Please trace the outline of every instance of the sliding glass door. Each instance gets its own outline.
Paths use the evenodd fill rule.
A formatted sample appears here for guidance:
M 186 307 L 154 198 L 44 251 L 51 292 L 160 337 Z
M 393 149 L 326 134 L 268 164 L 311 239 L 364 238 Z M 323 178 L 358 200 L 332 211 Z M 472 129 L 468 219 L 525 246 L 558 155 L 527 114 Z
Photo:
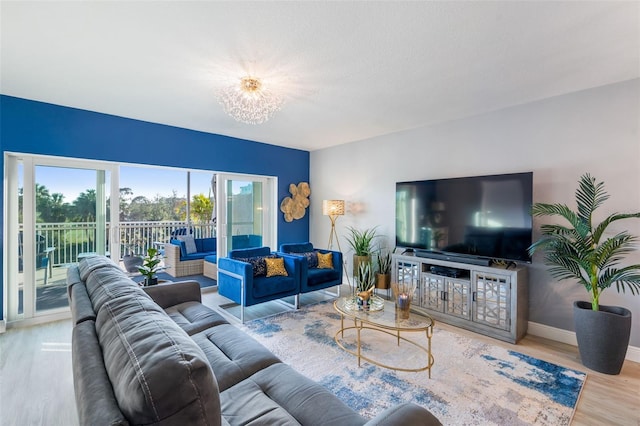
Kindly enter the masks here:
M 68 267 L 84 257 L 94 254 L 110 255 L 111 230 L 108 225 L 110 212 L 117 211 L 118 198 L 111 197 L 113 170 L 110 166 L 90 167 L 91 163 L 69 160 L 13 156 L 8 156 L 9 169 L 15 172 L 8 182 L 12 189 L 7 188 L 9 197 L 13 194 L 17 199 L 15 204 L 9 203 L 8 209 L 13 210 L 8 216 L 7 226 L 8 234 L 15 236 L 15 250 L 8 248 L 8 272 L 7 304 L 9 321 L 68 311 L 68 301 L 66 291 L 66 272 Z
M 218 257 L 223 257 L 232 249 L 268 246 L 273 250 L 277 250 L 276 226 L 275 213 L 277 202 L 275 194 L 275 178 L 224 174 L 217 174 L 217 192 L 223 195 L 224 202 L 219 203 L 217 211 L 218 235 Z

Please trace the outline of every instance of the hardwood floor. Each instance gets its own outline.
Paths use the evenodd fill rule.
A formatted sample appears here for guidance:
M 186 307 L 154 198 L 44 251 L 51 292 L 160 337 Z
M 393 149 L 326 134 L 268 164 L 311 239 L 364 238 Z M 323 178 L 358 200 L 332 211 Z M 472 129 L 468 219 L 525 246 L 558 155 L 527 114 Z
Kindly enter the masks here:
M 42 425 L 51 426 L 72 426 L 78 424 L 73 387 L 71 359 L 71 320 L 65 320 L 52 323 L 23 328 L 11 329 L 0 335 L 0 426 L 15 426 Z M 572 425 L 607 425 L 640 426 L 640 364 L 627 361 L 620 375 L 613 376 L 597 373 L 586 369 L 580 364 L 576 347 L 528 335 L 516 346 L 443 324 L 438 322 L 438 327 L 484 340 L 492 344 L 501 345 L 538 358 L 582 371 L 586 371 L 588 375 L 573 421 Z M 282 305 L 274 303 L 260 305 L 248 310 L 248 317 L 269 315 L 285 309 Z M 203 293 L 203 302 L 210 306 L 219 305 L 224 299 L 215 292 Z

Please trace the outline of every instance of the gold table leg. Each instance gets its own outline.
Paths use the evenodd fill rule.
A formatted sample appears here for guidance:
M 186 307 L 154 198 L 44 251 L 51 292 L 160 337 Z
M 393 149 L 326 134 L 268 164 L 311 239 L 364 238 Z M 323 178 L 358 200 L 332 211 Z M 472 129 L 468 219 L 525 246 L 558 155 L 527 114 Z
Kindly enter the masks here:
M 357 333 L 357 353 L 358 363 L 358 367 L 361 367 L 361 331 L 362 327 L 357 327 L 357 319 L 355 322 Z M 362 326 L 362 322 L 361 325 Z
M 433 326 L 431 326 L 427 328 L 426 332 L 428 344 L 428 348 L 427 352 L 428 360 L 427 359 L 428 365 L 428 376 L 430 380 L 431 378 L 431 369 L 432 365 L 431 360 L 432 356 L 431 349 L 431 340 L 433 333 Z

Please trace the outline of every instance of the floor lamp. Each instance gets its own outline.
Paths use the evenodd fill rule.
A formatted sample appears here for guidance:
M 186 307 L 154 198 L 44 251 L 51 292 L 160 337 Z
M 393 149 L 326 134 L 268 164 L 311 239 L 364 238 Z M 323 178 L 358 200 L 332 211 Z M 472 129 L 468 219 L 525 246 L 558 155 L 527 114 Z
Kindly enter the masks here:
M 338 247 L 338 250 L 342 253 L 340 245 L 338 236 L 336 231 L 335 226 L 336 219 L 340 216 L 345 214 L 345 204 L 344 200 L 323 200 L 323 215 L 329 216 L 331 223 L 331 229 L 327 248 L 331 251 L 334 239 Z M 343 254 L 343 267 L 346 278 L 349 285 L 350 285 L 349 277 L 347 273 L 346 266 L 344 259 L 344 252 Z

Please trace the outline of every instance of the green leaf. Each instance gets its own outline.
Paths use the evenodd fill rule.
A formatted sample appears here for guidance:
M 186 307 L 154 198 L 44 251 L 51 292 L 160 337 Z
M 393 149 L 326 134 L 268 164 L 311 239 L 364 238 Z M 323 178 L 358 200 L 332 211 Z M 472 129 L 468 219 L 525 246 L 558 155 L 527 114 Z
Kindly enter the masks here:
M 544 224 L 540 226 L 542 237 L 528 248 L 530 256 L 539 251 L 544 252 L 544 263 L 549 267 L 548 271 L 552 277 L 561 280 L 571 279 L 581 283 L 590 294 L 595 308 L 602 291 L 616 285 L 617 292 L 625 292 L 628 288 L 633 295 L 640 294 L 640 264 L 619 268 L 619 264 L 627 255 L 635 250 L 634 244 L 638 239 L 625 231 L 602 240 L 609 225 L 614 222 L 632 218 L 640 218 L 640 213 L 615 213 L 610 215 L 597 225 L 593 224 L 594 211 L 601 206 L 609 197 L 605 191 L 603 182 L 598 182 L 587 173 L 580 178 L 576 195 L 577 213 L 564 204 L 556 204 L 536 203 L 532 208 L 532 216 L 557 216 L 566 220 L 567 224 Z

